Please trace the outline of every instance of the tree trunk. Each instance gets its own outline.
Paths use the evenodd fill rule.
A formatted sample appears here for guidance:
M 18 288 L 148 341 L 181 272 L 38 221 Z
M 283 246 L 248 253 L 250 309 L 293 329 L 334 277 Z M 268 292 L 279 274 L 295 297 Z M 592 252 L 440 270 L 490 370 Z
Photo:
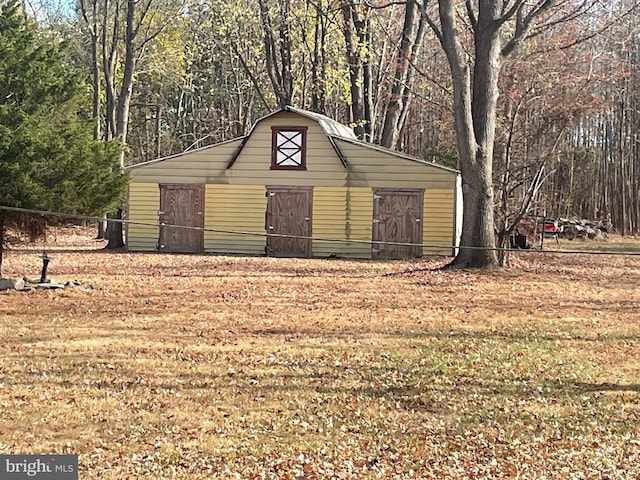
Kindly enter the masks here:
M 94 123 L 93 136 L 94 140 L 100 139 L 102 130 L 101 125 L 101 80 L 99 48 L 98 0 L 91 0 L 90 9 L 85 0 L 80 0 L 79 4 L 81 13 L 89 33 L 90 46 L 91 52 L 91 82 L 93 91 L 92 106 L 92 114 Z
M 351 2 L 347 2 L 342 7 L 343 18 L 344 24 L 343 31 L 346 47 L 346 54 L 349 71 L 350 97 L 349 114 L 349 121 L 353 126 L 353 130 L 357 137 L 362 139 L 364 136 L 364 129 L 362 123 L 364 112 L 362 104 L 362 83 L 361 78 L 362 64 L 361 59 L 358 53 L 355 37 L 358 29 L 356 24 L 359 22 L 357 14 L 354 10 L 357 7 Z M 352 28 L 355 23 L 356 33 Z
M 117 103 L 116 124 L 116 138 L 125 146 L 127 139 L 130 103 L 133 91 L 133 83 L 136 64 L 137 52 L 135 42 L 137 31 L 135 15 L 136 4 L 136 0 L 127 0 L 126 25 L 125 50 L 124 66 L 122 83 Z M 124 169 L 124 160 L 125 152 L 120 153 L 120 167 Z
M 551 27 L 535 22 L 559 3 L 552 0 L 501 2 L 494 0 L 483 0 L 459 2 L 452 0 L 438 0 L 439 25 L 423 8 L 422 13 L 436 35 L 446 55 L 451 70 L 454 102 L 454 125 L 463 184 L 463 228 L 459 253 L 449 267 L 494 268 L 498 266 L 495 244 L 493 201 L 493 153 L 495 138 L 499 75 L 503 60 L 524 42 L 533 28 L 538 27 L 542 31 Z M 572 15 L 562 17 L 562 21 L 587 13 L 591 4 L 587 2 L 580 2 Z M 468 45 L 463 47 L 461 30 L 473 31 L 472 54 Z M 465 9 L 468 18 L 460 20 Z M 469 66 L 473 64 L 473 76 Z
M 495 246 L 493 203 L 493 192 L 490 178 L 491 170 L 482 164 L 488 160 L 478 151 L 471 161 L 461 158 L 461 166 L 463 182 L 463 215 L 464 219 L 459 253 L 450 265 L 451 268 L 494 268 L 498 266 L 498 260 L 496 255 Z
M 107 214 L 107 219 L 106 237 L 108 241 L 105 249 L 118 249 L 124 247 L 123 234 L 123 223 L 120 221 L 109 221 L 110 219 L 119 220 L 123 220 L 123 213 L 122 209 L 118 209 L 117 212 Z
M 465 220 L 462 233 L 460 254 L 453 261 L 452 266 L 460 267 L 491 268 L 499 266 L 495 249 L 494 216 L 494 197 L 492 171 L 495 136 L 498 90 L 498 78 L 500 67 L 500 39 L 497 31 L 490 23 L 490 18 L 485 25 L 482 15 L 478 20 L 475 42 L 475 60 L 473 78 L 473 96 L 471 113 L 472 119 L 472 130 L 475 136 L 475 148 L 469 157 L 461 155 L 460 159 L 463 182 L 463 213 Z M 464 246 L 476 246 L 473 250 Z M 462 132 L 468 132 L 467 127 Z
M 373 77 L 371 60 L 372 56 L 369 51 L 362 65 L 363 83 L 362 91 L 363 99 L 363 139 L 368 142 L 372 142 L 373 138 L 373 112 L 374 108 L 373 91 Z M 372 45 L 370 20 L 368 16 L 363 22 L 363 26 L 360 35 L 360 42 L 365 45 Z
M 162 137 L 162 119 L 164 98 L 160 93 L 156 108 L 155 131 L 155 139 L 154 158 L 160 158 L 162 153 L 161 143 Z
M 106 237 L 106 230 L 105 226 L 106 222 L 106 216 L 104 216 L 102 221 L 98 221 L 97 226 L 97 232 L 96 239 L 98 240 L 105 239 Z
M 495 247 L 492 172 L 493 150 L 495 135 L 498 72 L 500 67 L 500 40 L 497 29 L 486 15 L 479 16 L 475 38 L 475 60 L 472 85 L 470 68 L 456 30 L 456 12 L 451 1 L 440 0 L 441 40 L 451 69 L 454 99 L 454 122 L 462 179 L 463 207 L 463 226 L 459 252 L 449 267 L 454 268 L 496 268 L 498 264 Z
M 89 37 L 91 46 L 91 68 L 92 100 L 93 136 L 94 140 L 99 140 L 102 134 L 101 103 L 101 77 L 99 51 L 98 8 L 98 0 L 93 0 L 89 8 L 85 0 L 81 0 L 79 4 L 82 15 L 89 33 Z M 96 239 L 105 239 L 104 222 L 98 222 Z
M 5 211 L 0 209 L 0 278 L 2 278 L 2 268 L 4 248 L 5 226 Z
M 327 67 L 326 60 L 326 40 L 327 36 L 326 25 L 326 18 L 319 5 L 315 5 L 315 12 L 314 36 L 313 53 L 313 61 L 311 67 L 311 110 L 317 112 L 324 114 L 326 113 L 326 71 Z
M 117 113 L 116 70 L 116 58 L 118 31 L 120 24 L 119 0 L 115 2 L 115 12 L 110 12 L 110 0 L 105 0 L 103 5 L 102 14 L 102 54 L 103 74 L 105 85 L 105 121 L 104 136 L 105 140 L 112 140 L 116 135 Z M 109 19 L 112 18 L 113 22 L 111 35 L 109 35 Z
M 293 93 L 293 82 L 291 68 L 291 50 L 289 28 L 289 5 L 288 0 L 280 2 L 280 16 L 277 27 L 278 38 L 274 38 L 274 30 L 277 28 L 273 26 L 268 6 L 264 0 L 259 0 L 260 14 L 260 18 L 263 30 L 263 43 L 265 51 L 265 62 L 267 73 L 269 77 L 280 108 L 290 105 Z
M 389 99 L 387 103 L 380 143 L 383 146 L 394 150 L 397 146 L 400 135 L 400 120 L 405 106 L 403 95 L 407 86 L 409 76 L 410 62 L 413 48 L 411 39 L 413 32 L 417 6 L 414 0 L 409 0 L 405 6 L 405 11 L 404 22 L 401 37 L 399 50 L 397 54 L 394 79 L 389 92 Z

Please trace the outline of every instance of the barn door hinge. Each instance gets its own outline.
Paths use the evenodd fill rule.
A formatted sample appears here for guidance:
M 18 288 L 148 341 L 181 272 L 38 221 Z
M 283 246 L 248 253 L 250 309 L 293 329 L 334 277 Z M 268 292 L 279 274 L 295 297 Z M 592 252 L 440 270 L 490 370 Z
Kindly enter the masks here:
M 373 198 L 374 200 L 378 200 L 378 199 L 382 198 L 382 196 L 378 194 L 373 194 Z
M 374 224 L 379 223 L 382 221 L 378 219 L 373 219 L 373 222 Z
M 373 254 L 376 254 L 381 252 L 381 250 L 379 249 L 373 248 L 372 251 Z
M 421 219 L 420 218 L 416 218 L 415 221 L 416 222 L 421 222 Z
M 165 212 L 160 210 L 158 210 L 157 213 L 158 216 L 166 214 L 165 213 Z

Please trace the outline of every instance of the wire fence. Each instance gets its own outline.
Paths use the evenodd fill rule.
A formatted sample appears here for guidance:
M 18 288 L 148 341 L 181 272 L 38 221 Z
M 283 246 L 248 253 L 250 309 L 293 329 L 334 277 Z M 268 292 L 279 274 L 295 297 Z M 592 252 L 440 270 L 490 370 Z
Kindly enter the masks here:
M 548 254 L 597 255 L 630 256 L 640 256 L 640 241 L 639 243 L 639 251 L 582 250 L 543 250 L 534 248 L 528 249 L 493 247 L 462 246 L 424 243 L 393 242 L 387 241 L 319 237 L 235 230 L 167 224 L 160 222 L 143 222 L 126 219 L 108 218 L 107 222 L 141 226 L 159 228 L 182 229 L 241 236 L 288 238 L 318 242 L 352 244 L 362 244 L 374 246 L 384 245 L 392 246 L 420 247 L 427 249 L 449 250 L 452 252 L 456 250 L 478 250 L 502 252 L 541 253 Z M 100 222 L 105 221 L 104 217 L 23 208 L 0 205 L 0 210 L 44 217 L 53 217 L 86 222 Z M 436 253 L 424 253 L 423 256 L 443 256 Z

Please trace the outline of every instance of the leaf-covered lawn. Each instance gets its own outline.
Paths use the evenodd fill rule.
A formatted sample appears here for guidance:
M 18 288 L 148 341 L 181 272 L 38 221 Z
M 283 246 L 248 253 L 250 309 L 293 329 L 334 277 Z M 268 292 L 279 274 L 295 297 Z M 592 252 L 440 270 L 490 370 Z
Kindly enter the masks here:
M 95 290 L 0 292 L 0 453 L 79 453 L 82 479 L 228 479 L 427 478 L 640 479 L 640 257 L 521 254 L 513 260 L 517 268 L 492 273 L 436 271 L 443 261 L 385 262 L 284 259 L 56 251 L 51 244 L 49 275 L 57 281 L 75 280 L 97 286 Z M 41 263 L 36 247 L 21 247 L 5 256 L 4 276 L 39 276 Z M 86 240 L 80 244 L 95 248 L 102 245 Z

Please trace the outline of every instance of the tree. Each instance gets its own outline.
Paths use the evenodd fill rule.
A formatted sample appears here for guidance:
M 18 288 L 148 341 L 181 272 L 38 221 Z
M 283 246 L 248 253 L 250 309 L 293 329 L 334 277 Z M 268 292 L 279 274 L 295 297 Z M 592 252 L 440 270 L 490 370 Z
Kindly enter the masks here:
M 91 75 L 93 90 L 93 112 L 95 116 L 104 111 L 104 123 L 103 136 L 106 141 L 118 140 L 122 145 L 126 145 L 129 131 L 130 111 L 137 65 L 146 48 L 176 17 L 183 4 L 179 2 L 170 2 L 166 3 L 161 0 L 79 0 L 79 9 L 85 29 L 88 34 L 91 53 Z M 107 222 L 106 236 L 108 240 L 107 248 L 119 248 L 124 246 L 121 222 Z M 125 163 L 125 152 L 122 148 L 119 159 L 120 167 L 123 168 Z M 103 84 L 105 96 L 104 109 L 99 105 Z M 119 211 L 110 218 L 120 219 L 123 212 Z M 94 125 L 94 135 L 98 135 L 98 126 Z
M 73 214 L 99 214 L 115 206 L 124 192 L 128 178 L 116 168 L 120 149 L 115 142 L 94 141 L 89 115 L 80 115 L 89 103 L 81 76 L 65 62 L 64 45 L 53 43 L 48 40 L 40 42 L 36 26 L 24 18 L 17 3 L 11 2 L 1 7 L 0 14 L 0 205 L 20 208 L 63 211 Z M 2 263 L 2 249 L 5 225 L 13 219 L 10 212 L 0 210 L 0 270 Z
M 499 266 L 495 248 L 494 221 L 493 160 L 496 129 L 497 103 L 499 94 L 498 81 L 504 60 L 532 35 L 540 35 L 549 27 L 577 17 L 590 8 L 593 0 L 537 0 L 533 2 L 522 0 L 465 0 L 463 13 L 460 3 L 453 0 L 438 0 L 437 16 L 423 7 L 423 12 L 446 54 L 452 77 L 454 125 L 463 187 L 463 226 L 460 251 L 450 266 L 456 268 L 472 267 L 491 268 Z M 472 33 L 465 37 L 467 29 Z
M 367 4 L 357 4 L 352 0 L 347 0 L 341 6 L 343 17 L 343 32 L 346 49 L 346 58 L 349 70 L 349 88 L 350 92 L 349 105 L 349 121 L 358 137 L 371 141 L 373 100 L 372 99 L 371 42 L 372 44 L 371 23 L 372 8 Z
M 571 185 L 561 186 L 555 180 L 566 165 L 565 157 L 576 151 L 568 143 L 580 118 L 603 107 L 604 103 L 594 92 L 603 81 L 602 75 L 593 71 L 600 63 L 586 43 L 569 49 L 551 48 L 555 45 L 567 45 L 577 38 L 576 25 L 567 25 L 554 33 L 553 38 L 540 44 L 534 39 L 508 59 L 499 83 L 501 94 L 498 103 L 498 118 L 494 162 L 495 224 L 499 250 L 498 255 L 500 266 L 504 265 L 510 237 L 524 217 L 534 215 L 557 217 L 568 213 L 559 207 L 571 196 Z
M 290 0 L 282 0 L 278 2 L 278 14 L 274 15 L 265 0 L 259 0 L 260 14 L 264 34 L 263 40 L 266 62 L 266 69 L 268 74 L 280 108 L 290 105 L 293 93 L 292 59 L 291 36 L 289 24 Z M 274 38 L 274 30 L 278 36 Z
M 380 144 L 391 149 L 397 149 L 399 138 L 408 114 L 411 105 L 413 85 L 413 75 L 414 69 L 412 65 L 419 54 L 425 31 L 427 28 L 424 15 L 419 15 L 417 0 L 408 0 L 405 6 L 404 18 L 399 45 L 394 53 L 395 63 L 394 77 L 388 92 Z

